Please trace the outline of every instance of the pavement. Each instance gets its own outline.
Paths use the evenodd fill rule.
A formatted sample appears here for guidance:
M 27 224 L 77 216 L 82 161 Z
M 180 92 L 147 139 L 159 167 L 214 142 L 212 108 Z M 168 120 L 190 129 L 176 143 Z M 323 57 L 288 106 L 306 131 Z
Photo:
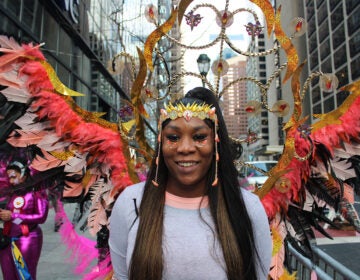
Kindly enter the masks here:
M 66 251 L 66 246 L 62 243 L 60 235 L 58 232 L 54 232 L 54 218 L 55 214 L 53 209 L 50 208 L 47 220 L 41 227 L 43 231 L 44 237 L 43 247 L 37 270 L 37 280 L 69 280 L 82 279 L 83 277 L 74 273 L 74 269 L 75 267 L 74 262 L 70 258 L 70 253 Z M 76 204 L 68 203 L 69 204 L 64 204 L 64 208 L 71 221 L 75 208 Z M 85 234 L 85 238 L 86 237 L 93 239 L 89 234 Z M 81 226 L 82 222 L 79 223 Z

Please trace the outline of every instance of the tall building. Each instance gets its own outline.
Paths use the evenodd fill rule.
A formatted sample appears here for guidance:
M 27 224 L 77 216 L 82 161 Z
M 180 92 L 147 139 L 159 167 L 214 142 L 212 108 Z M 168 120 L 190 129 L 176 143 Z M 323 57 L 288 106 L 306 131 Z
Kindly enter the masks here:
M 75 98 L 77 104 L 89 111 L 99 111 L 108 113 L 103 117 L 112 121 L 117 121 L 121 99 L 128 99 L 128 95 L 122 89 L 116 80 L 106 69 L 106 63 L 117 51 L 117 46 L 114 42 L 115 30 L 111 28 L 111 24 L 106 16 L 113 7 L 111 0 L 94 1 L 90 4 L 89 0 L 76 1 L 56 0 L 5 0 L 0 2 L 0 33 L 13 37 L 21 42 L 45 43 L 42 49 L 48 61 L 54 68 L 61 81 L 70 88 L 85 94 L 84 97 Z
M 246 82 L 242 81 L 243 82 L 236 83 L 230 87 L 224 92 L 222 106 L 223 104 L 223 113 L 229 134 L 233 137 L 238 138 L 242 136 L 247 134 L 247 117 L 246 113 L 243 108 L 245 107 L 246 101 Z M 223 77 L 223 84 L 226 85 L 235 80 L 241 77 L 245 77 L 246 73 L 246 60 L 244 56 L 235 56 L 226 60 L 229 65 L 228 73 Z
M 313 0 L 304 1 L 305 17 L 308 27 L 306 35 L 307 43 L 308 69 L 309 73 L 320 71 L 324 73 L 332 73 L 336 75 L 339 81 L 339 88 L 349 84 L 359 79 L 360 75 L 360 6 L 360 2 L 356 0 L 337 1 L 331 0 L 327 1 L 321 0 L 311 1 Z M 319 85 L 319 79 L 314 79 L 310 86 L 311 97 L 310 102 L 311 114 L 317 114 L 326 113 L 338 107 L 350 93 L 344 91 L 324 92 Z M 311 121 L 313 122 L 317 120 L 312 116 Z

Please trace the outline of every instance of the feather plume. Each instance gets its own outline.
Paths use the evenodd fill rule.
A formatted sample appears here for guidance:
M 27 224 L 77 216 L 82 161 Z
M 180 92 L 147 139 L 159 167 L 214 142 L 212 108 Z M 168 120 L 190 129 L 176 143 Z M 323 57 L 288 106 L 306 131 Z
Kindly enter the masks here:
M 15 124 L 19 126 L 22 130 L 29 131 L 36 131 L 49 130 L 50 126 L 50 122 L 48 121 L 46 121 L 40 122 L 36 120 L 37 116 L 36 114 L 28 110 L 27 109 L 26 113 L 15 121 Z
M 112 189 L 111 185 L 105 182 L 104 178 L 100 178 L 92 187 L 90 190 L 91 196 L 92 204 L 90 212 L 88 219 L 89 232 L 94 235 L 100 230 L 102 225 L 107 225 L 108 222 L 105 211 L 108 206 L 104 201 L 103 196 L 107 193 Z
M 71 144 L 69 143 L 64 141 L 60 141 L 61 139 L 60 137 L 56 135 L 55 131 L 51 132 L 48 132 L 42 139 L 37 145 L 40 148 L 44 150 L 49 151 L 64 150 Z
M 46 131 L 30 131 L 16 130 L 11 134 L 7 140 L 8 143 L 15 147 L 26 147 L 30 145 L 35 145 L 39 143 L 47 133 Z
M 65 166 L 64 172 L 68 173 L 81 171 L 81 170 L 85 168 L 87 163 L 86 161 L 87 153 L 83 154 L 81 154 L 77 152 L 74 157 L 70 158 L 67 162 Z
M 92 262 L 96 260 L 98 256 L 98 252 L 96 248 L 96 242 L 94 241 L 79 235 L 74 228 L 74 227 L 65 214 L 62 219 L 63 220 L 63 224 L 60 228 L 59 232 L 61 236 L 62 242 L 67 246 L 67 251 L 70 255 L 68 261 L 70 263 L 76 263 L 76 266 L 74 270 L 75 274 L 82 274 L 86 269 L 90 267 Z
M 4 35 L 0 35 L 0 46 L 2 46 L 4 48 L 12 50 L 21 50 L 23 49 L 21 45 L 15 40 L 11 37 L 9 37 Z
M 59 167 L 64 165 L 66 163 L 65 162 L 59 159 L 44 151 L 42 156 L 38 155 L 34 158 L 31 164 L 31 167 L 39 171 L 43 171 Z
M 284 265 L 283 267 L 285 257 L 284 240 L 287 234 L 286 228 L 284 222 L 280 220 L 279 216 L 277 214 L 277 218 L 276 218 L 272 221 L 270 226 L 271 228 L 273 243 L 273 255 L 271 263 L 271 268 L 269 274 L 270 275 L 272 279 L 278 279 L 284 272 Z

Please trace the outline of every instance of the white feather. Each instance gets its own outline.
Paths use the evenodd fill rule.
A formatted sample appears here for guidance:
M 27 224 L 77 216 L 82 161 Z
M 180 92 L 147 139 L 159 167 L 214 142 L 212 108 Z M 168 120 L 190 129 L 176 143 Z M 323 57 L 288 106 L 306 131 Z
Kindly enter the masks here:
M 86 167 L 87 162 L 86 161 L 87 153 L 85 154 L 76 153 L 74 157 L 70 158 L 67 162 L 64 169 L 64 172 L 78 172 L 82 170 L 83 168 L 87 168 Z
M 49 132 L 48 134 L 44 136 L 42 140 L 39 142 L 37 146 L 42 149 L 48 151 L 63 150 L 71 144 L 71 143 L 63 141 L 59 141 L 61 138 L 57 136 L 55 132 Z

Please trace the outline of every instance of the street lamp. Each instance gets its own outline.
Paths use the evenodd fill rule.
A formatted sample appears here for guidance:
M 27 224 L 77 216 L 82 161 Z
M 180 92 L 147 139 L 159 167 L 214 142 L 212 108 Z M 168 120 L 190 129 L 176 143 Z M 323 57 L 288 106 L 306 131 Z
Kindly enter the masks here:
M 201 75 L 201 76 L 205 78 L 208 73 L 208 72 L 210 68 L 210 58 L 205 54 L 200 54 L 197 60 L 198 68 Z M 203 79 L 202 78 L 203 87 L 205 87 L 205 83 Z

